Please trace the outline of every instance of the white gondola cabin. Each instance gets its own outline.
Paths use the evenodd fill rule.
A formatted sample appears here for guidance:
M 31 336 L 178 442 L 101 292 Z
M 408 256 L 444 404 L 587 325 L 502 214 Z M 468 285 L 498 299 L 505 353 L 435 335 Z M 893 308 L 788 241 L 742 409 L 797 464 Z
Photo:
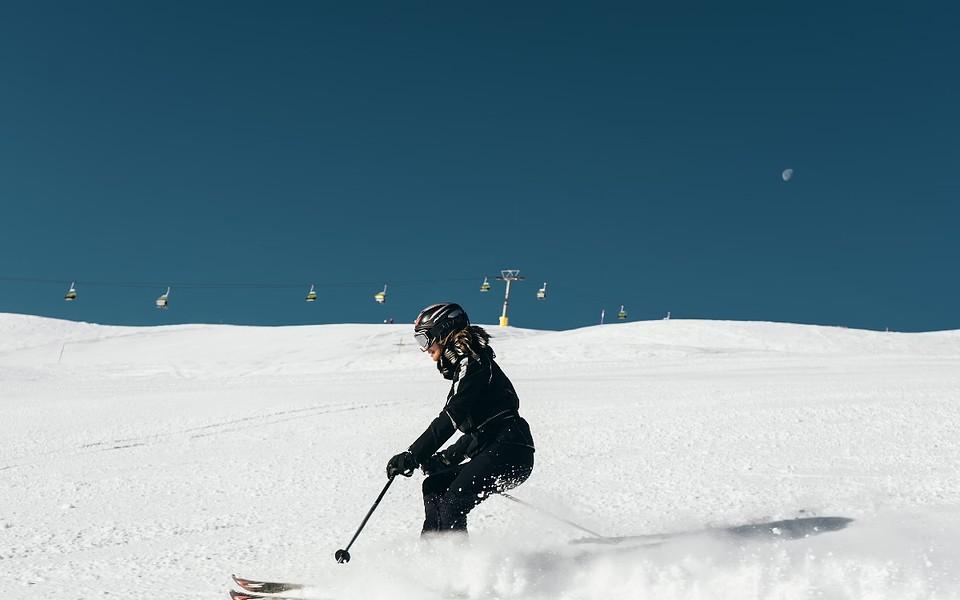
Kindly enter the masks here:
M 305 301 L 308 302 L 315 302 L 317 299 L 317 294 L 316 294 L 314 285 L 311 285 L 310 289 L 306 297 Z
M 75 287 L 75 282 L 73 282 L 64 297 L 64 301 L 73 301 L 77 299 L 77 293 Z
M 387 290 L 387 286 L 385 283 L 383 291 L 377 292 L 374 296 L 375 301 L 379 304 L 384 304 L 386 300 Z
M 543 285 L 537 292 L 536 297 L 539 300 L 544 300 L 546 297 L 546 292 L 547 284 L 545 281 Z
M 155 304 L 158 309 L 164 310 L 168 308 L 168 300 L 170 292 L 170 288 L 168 287 L 165 293 L 156 299 Z

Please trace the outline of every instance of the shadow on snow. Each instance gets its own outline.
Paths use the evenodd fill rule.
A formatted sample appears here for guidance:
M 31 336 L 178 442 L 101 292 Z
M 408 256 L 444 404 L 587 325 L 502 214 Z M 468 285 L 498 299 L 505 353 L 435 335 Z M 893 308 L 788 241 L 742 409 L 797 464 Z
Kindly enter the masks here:
M 709 528 L 698 530 L 671 533 L 636 535 L 630 536 L 581 538 L 573 541 L 574 544 L 604 544 L 608 545 L 623 544 L 656 545 L 679 539 L 707 535 L 720 538 L 769 540 L 780 539 L 790 540 L 806 538 L 823 533 L 842 530 L 854 520 L 846 517 L 805 517 L 769 522 L 748 524 L 721 528 Z

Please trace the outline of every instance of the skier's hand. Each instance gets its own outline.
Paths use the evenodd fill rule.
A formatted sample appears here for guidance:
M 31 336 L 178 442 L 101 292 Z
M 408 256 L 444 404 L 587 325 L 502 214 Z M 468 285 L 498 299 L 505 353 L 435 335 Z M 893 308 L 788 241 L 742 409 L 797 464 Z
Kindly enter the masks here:
M 437 453 L 430 457 L 421 466 L 421 470 L 428 476 L 435 473 L 448 470 L 455 466 L 457 466 L 443 453 Z
M 388 478 L 392 478 L 398 475 L 402 475 L 408 477 L 412 476 L 413 472 L 419 465 L 411 452 L 406 451 L 392 457 L 388 462 L 386 468 L 386 474 Z

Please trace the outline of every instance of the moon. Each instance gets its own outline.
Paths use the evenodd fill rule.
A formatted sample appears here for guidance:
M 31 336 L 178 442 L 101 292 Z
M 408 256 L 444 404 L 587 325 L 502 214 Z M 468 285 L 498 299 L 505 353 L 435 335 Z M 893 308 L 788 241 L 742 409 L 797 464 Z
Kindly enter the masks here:
M 793 169 L 791 168 L 786 168 L 782 173 L 782 178 L 784 182 L 790 181 L 794 173 Z

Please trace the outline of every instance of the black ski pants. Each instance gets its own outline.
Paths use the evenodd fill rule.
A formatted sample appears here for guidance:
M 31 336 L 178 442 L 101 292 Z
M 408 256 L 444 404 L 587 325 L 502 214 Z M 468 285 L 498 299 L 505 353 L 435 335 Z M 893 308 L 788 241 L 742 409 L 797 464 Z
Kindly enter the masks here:
M 422 533 L 457 531 L 465 533 L 467 528 L 467 515 L 473 508 L 492 494 L 517 487 L 527 479 L 533 470 L 533 449 L 523 445 L 495 443 L 467 462 L 429 476 L 423 482 L 423 494 L 425 517 Z

